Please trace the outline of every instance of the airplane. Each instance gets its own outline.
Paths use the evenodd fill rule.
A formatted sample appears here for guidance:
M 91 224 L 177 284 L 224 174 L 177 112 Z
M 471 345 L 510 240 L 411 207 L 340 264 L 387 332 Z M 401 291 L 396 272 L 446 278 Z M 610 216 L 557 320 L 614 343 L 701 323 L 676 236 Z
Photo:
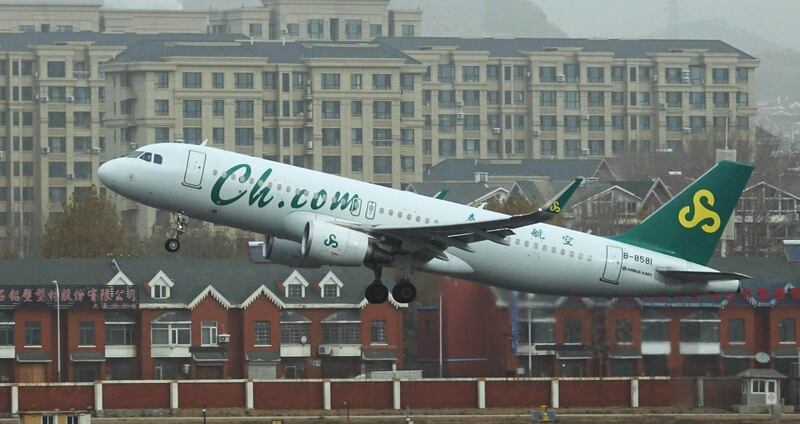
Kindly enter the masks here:
M 383 267 L 394 267 L 403 273 L 390 292 L 394 300 L 401 303 L 413 302 L 417 291 L 410 279 L 415 270 L 454 276 L 497 287 L 529 293 L 603 297 L 688 295 L 737 292 L 747 275 L 718 271 L 706 266 L 754 167 L 723 160 L 632 229 L 616 236 L 601 237 L 544 223 L 558 215 L 582 181 L 578 177 L 542 207 L 526 214 L 512 216 L 433 198 L 202 145 L 175 143 L 151 144 L 102 164 L 97 173 L 102 183 L 120 195 L 152 207 L 172 212 L 173 230 L 164 247 L 171 253 L 180 250 L 180 236 L 191 218 L 264 234 L 266 242 L 250 244 L 262 261 L 296 267 L 343 266 L 368 266 L 376 276 L 364 293 L 369 303 L 384 303 L 390 294 L 381 279 Z

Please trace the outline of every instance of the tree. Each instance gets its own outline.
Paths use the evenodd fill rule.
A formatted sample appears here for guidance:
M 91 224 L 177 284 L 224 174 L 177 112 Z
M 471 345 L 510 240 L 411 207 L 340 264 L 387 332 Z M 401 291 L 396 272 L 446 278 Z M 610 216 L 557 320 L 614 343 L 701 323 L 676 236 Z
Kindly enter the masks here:
M 134 254 L 136 246 L 131 240 L 130 234 L 123 228 L 113 205 L 107 198 L 99 195 L 94 186 L 88 192 L 72 196 L 69 203 L 64 205 L 64 212 L 48 222 L 45 228 L 42 240 L 42 256 L 52 258 L 88 258 L 101 257 L 111 254 L 121 255 Z

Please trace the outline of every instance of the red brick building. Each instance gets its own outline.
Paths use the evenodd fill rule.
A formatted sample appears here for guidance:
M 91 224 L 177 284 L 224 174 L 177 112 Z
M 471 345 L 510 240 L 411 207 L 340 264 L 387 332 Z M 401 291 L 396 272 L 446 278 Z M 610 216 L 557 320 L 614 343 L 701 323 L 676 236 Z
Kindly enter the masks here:
M 719 269 L 740 272 L 757 277 L 745 282 L 745 288 L 740 294 L 684 297 L 597 299 L 519 294 L 498 290 L 457 279 L 444 278 L 440 280 L 442 307 L 435 305 L 419 308 L 417 316 L 417 357 L 429 376 L 439 376 L 439 355 L 441 351 L 441 372 L 445 377 L 498 376 L 582 377 L 591 376 L 729 376 L 751 367 L 772 367 L 787 375 L 797 375 L 800 310 L 800 265 L 781 258 L 714 258 L 711 265 Z
M 61 303 L 61 381 L 93 381 L 97 379 L 299 378 L 351 377 L 377 370 L 390 370 L 403 364 L 402 318 L 404 305 L 391 301 L 382 305 L 370 305 L 363 299 L 364 288 L 372 279 L 371 271 L 355 268 L 328 268 L 295 270 L 277 265 L 257 265 L 241 260 L 119 258 L 83 260 L 28 260 L 0 261 L 0 381 L 7 382 L 59 381 L 57 315 L 56 303 Z

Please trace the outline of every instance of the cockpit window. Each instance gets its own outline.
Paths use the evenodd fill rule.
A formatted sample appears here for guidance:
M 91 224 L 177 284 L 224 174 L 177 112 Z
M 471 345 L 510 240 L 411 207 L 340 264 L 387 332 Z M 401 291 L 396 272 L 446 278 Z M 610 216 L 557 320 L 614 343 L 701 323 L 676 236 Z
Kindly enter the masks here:
M 133 151 L 127 154 L 126 157 L 131 158 L 138 158 L 144 152 L 136 150 L 138 151 Z
M 145 152 L 140 158 L 140 159 L 150 162 L 152 159 L 152 153 L 149 152 Z
M 153 160 L 154 163 L 157 164 L 162 164 L 162 156 L 158 154 L 155 154 Z

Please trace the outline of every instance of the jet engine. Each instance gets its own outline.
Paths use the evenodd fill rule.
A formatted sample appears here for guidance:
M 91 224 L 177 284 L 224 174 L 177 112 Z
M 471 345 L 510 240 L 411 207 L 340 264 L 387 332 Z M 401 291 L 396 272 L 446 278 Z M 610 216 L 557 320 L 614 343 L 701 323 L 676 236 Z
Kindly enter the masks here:
M 267 236 L 264 248 L 264 258 L 272 263 L 275 263 L 291 267 L 310 268 L 317 268 L 321 266 L 319 262 L 305 256 L 301 252 L 301 244 L 293 241 L 277 238 L 273 236 Z
M 360 266 L 366 262 L 388 264 L 392 259 L 392 255 L 379 247 L 367 234 L 346 228 L 330 222 L 320 221 L 311 221 L 306 224 L 300 248 L 301 252 L 304 257 L 324 264 L 344 266 Z

